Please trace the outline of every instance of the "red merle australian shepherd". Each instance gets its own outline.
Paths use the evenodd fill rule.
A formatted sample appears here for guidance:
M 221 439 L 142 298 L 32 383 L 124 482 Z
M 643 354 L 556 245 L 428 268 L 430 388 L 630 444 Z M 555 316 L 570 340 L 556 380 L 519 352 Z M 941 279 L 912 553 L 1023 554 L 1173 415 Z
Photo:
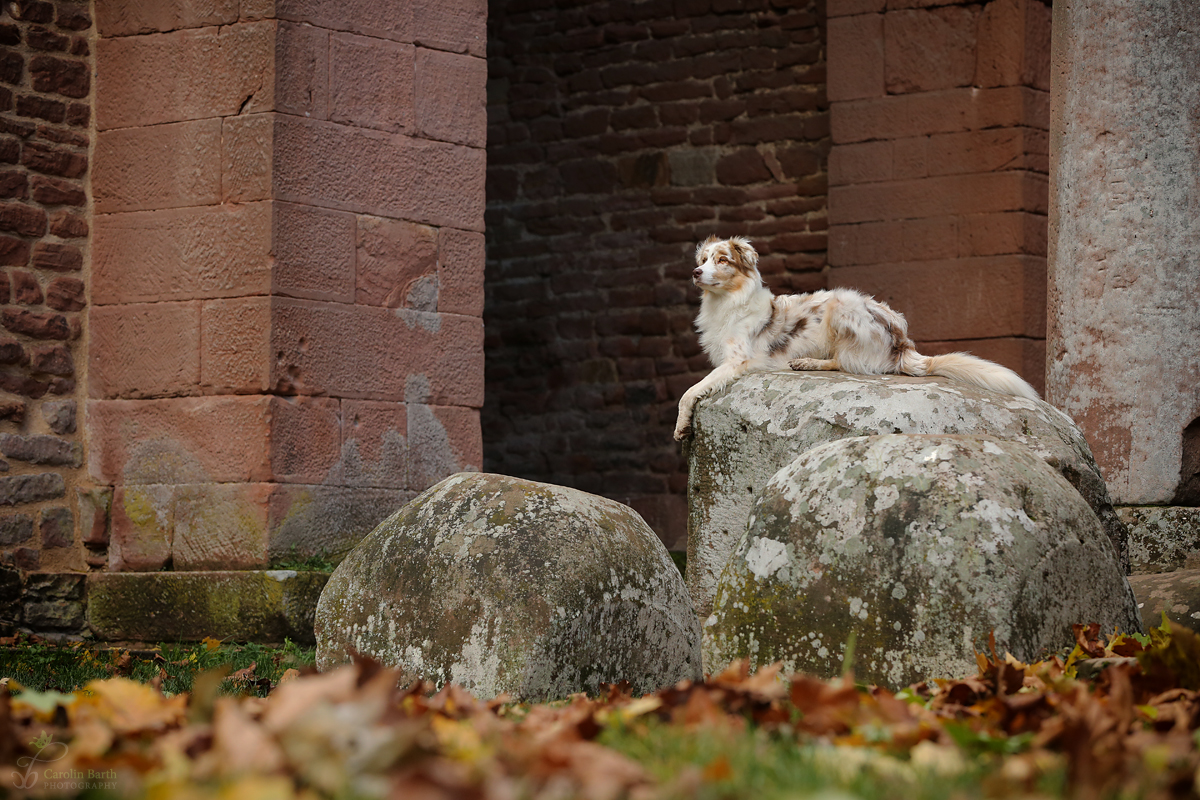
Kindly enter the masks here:
M 822 290 L 808 294 L 774 296 L 757 271 L 757 253 L 746 238 L 719 240 L 712 236 L 698 246 L 693 281 L 702 291 L 702 302 L 696 325 L 702 346 L 716 368 L 681 397 L 674 436 L 679 441 L 690 433 L 693 408 L 699 398 L 726 385 L 744 373 L 789 368 L 796 370 L 838 370 L 858 374 L 936 375 L 970 383 L 993 391 L 1036 400 L 1037 392 L 1014 372 L 995 363 L 963 353 L 929 356 L 920 355 L 907 335 L 906 319 L 884 303 L 851 289 Z

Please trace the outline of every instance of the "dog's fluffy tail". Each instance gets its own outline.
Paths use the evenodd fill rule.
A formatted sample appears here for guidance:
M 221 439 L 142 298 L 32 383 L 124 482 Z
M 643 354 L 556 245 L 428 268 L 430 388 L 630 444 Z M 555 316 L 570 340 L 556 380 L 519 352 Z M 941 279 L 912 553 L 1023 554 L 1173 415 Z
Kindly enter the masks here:
M 900 371 L 905 374 L 916 376 L 937 375 L 965 382 L 997 392 L 1037 400 L 1039 396 L 1032 386 L 1011 370 L 993 362 L 965 353 L 952 353 L 935 356 L 924 356 L 910 349 L 901 356 Z

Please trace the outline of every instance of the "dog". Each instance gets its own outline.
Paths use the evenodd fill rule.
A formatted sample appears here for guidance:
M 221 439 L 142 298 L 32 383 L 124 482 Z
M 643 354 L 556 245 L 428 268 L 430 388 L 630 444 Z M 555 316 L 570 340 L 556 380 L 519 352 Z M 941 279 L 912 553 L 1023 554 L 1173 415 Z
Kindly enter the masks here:
M 701 307 L 695 323 L 702 347 L 716 368 L 684 393 L 679 403 L 674 439 L 681 440 L 690 435 L 693 410 L 700 397 L 721 388 L 745 373 L 789 368 L 799 371 L 838 371 L 864 375 L 899 374 L 914 376 L 943 376 L 1002 393 L 1035 400 L 1038 393 L 1012 370 L 966 353 L 922 356 L 908 337 L 906 319 L 887 305 L 853 289 L 823 290 L 805 294 L 776 296 L 766 287 L 757 268 L 758 254 L 746 238 L 719 239 L 711 236 L 697 247 L 692 282 L 702 290 Z

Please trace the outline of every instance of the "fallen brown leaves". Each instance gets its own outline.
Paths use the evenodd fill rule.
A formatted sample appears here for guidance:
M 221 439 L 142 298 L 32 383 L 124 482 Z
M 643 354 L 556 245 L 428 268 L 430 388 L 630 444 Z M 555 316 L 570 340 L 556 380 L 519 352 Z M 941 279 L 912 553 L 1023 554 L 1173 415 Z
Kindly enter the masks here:
M 567 702 L 526 706 L 500 698 L 485 702 L 452 685 L 439 690 L 423 682 L 398 689 L 396 673 L 366 660 L 327 674 L 288 672 L 266 698 L 217 696 L 223 680 L 247 687 L 258 682 L 253 668 L 199 677 L 191 694 L 166 697 L 156 687 L 120 677 L 93 682 L 73 695 L 0 691 L 0 761 L 22 794 L 70 795 L 89 781 L 120 795 L 171 798 L 377 797 L 456 798 L 578 797 L 599 800 L 679 794 L 682 787 L 656 782 L 645 767 L 596 740 L 605 729 L 670 725 L 683 730 L 756 728 L 781 741 L 828 747 L 841 754 L 877 752 L 899 762 L 955 773 L 974 763 L 982 774 L 980 793 L 993 796 L 1032 792 L 1047 772 L 1066 769 L 1069 795 L 1086 798 L 1120 794 L 1165 798 L 1195 796 L 1200 757 L 1195 740 L 1200 719 L 1200 637 L 1178 627 L 1156 631 L 1147 643 L 1119 636 L 1102 644 L 1095 629 L 1078 628 L 1076 653 L 1029 665 L 992 653 L 979 655 L 978 676 L 917 685 L 899 693 L 800 675 L 781 677 L 777 665 L 752 673 L 739 662 L 703 682 L 685 682 L 637 699 L 618 685 L 599 698 L 573 697 Z M 695 782 L 732 780 L 734 768 L 723 755 L 693 771 Z M 1079 659 L 1115 659 L 1092 683 L 1073 677 Z

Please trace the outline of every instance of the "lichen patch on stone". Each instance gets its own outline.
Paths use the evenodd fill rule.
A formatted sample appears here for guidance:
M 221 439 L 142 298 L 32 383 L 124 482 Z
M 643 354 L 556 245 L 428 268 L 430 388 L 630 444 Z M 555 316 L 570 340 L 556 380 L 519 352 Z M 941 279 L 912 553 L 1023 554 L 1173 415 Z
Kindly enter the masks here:
M 1066 478 L 1097 515 L 1123 567 L 1127 564 L 1127 532 L 1113 510 L 1104 482 L 1079 429 L 1061 412 L 1046 403 L 1008 397 L 944 379 L 781 372 L 747 374 L 721 392 L 702 399 L 697 407 L 689 456 L 688 587 L 701 615 L 710 612 L 718 578 L 745 531 L 755 498 L 774 474 L 802 453 L 828 442 L 854 437 L 890 434 L 929 435 L 981 435 L 992 439 L 990 447 L 1003 452 L 1010 441 L 1023 445 Z M 841 486 L 823 513 L 831 520 L 843 516 L 858 502 L 874 503 L 880 513 L 889 509 L 890 483 L 884 479 L 863 498 L 852 484 Z M 944 463 L 943 469 L 962 474 L 963 491 L 972 491 L 981 479 L 973 467 L 960 471 L 935 452 L 924 454 Z M 908 485 L 914 490 L 931 491 L 940 473 L 917 471 Z M 862 463 L 860 468 L 887 478 L 897 478 L 907 469 L 894 464 L 891 473 L 880 473 L 878 463 Z M 989 450 L 982 455 L 999 456 Z
M 699 625 L 684 584 L 662 544 L 639 516 L 626 506 L 572 489 L 495 475 L 473 473 L 454 475 L 427 490 L 379 526 L 349 555 L 331 578 L 318 609 L 318 666 L 325 669 L 345 660 L 347 646 L 401 668 L 407 676 L 460 683 L 480 695 L 509 692 L 524 699 L 544 699 L 597 689 L 600 683 L 628 680 L 642 692 L 700 674 Z
M 999 646 L 1027 661 L 1072 642 L 1070 624 L 1084 618 L 1129 631 L 1141 628 L 1135 601 L 1097 517 L 1073 488 L 1026 446 L 978 437 L 887 434 L 842 439 L 807 450 L 773 476 L 756 499 L 749 526 L 723 571 L 704 633 L 706 663 L 711 665 L 746 656 L 759 665 L 781 660 L 787 669 L 833 676 L 841 672 L 847 637 L 856 635 L 856 677 L 896 687 L 937 675 L 969 670 L 988 633 L 994 630 Z

